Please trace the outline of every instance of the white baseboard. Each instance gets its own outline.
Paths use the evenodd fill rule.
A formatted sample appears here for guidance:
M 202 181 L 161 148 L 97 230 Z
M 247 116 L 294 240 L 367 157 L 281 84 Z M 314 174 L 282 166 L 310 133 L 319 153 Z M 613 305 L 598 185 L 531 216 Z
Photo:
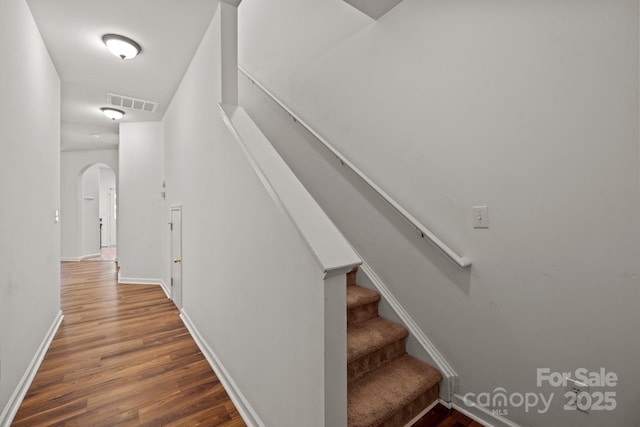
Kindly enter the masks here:
M 161 287 L 168 299 L 172 299 L 171 294 L 171 292 L 167 285 L 162 278 L 161 280 L 160 278 L 160 285 Z
M 502 416 L 494 414 L 490 411 L 474 402 L 470 402 L 461 395 L 455 394 L 453 397 L 450 407 L 464 414 L 470 418 L 478 422 L 486 427 L 521 427 L 520 425 Z M 470 406 L 467 402 L 472 404 Z
M 222 364 L 220 360 L 206 342 L 197 329 L 183 308 L 182 308 L 180 316 L 191 335 L 213 370 L 221 382 L 244 421 L 250 427 L 265 427 L 265 425 L 259 417 Z
M 145 278 L 141 278 L 121 277 L 119 274 L 118 279 L 118 284 L 124 284 L 147 285 L 157 285 L 162 287 L 163 283 L 162 279 Z
M 4 409 L 0 415 L 0 427 L 9 427 L 18 411 L 21 404 L 38 370 L 55 335 L 64 317 L 61 310 L 59 311 L 41 343 L 38 348 L 34 356 Z
M 102 253 L 97 253 L 95 254 L 91 254 L 85 255 L 78 257 L 61 257 L 61 261 L 66 262 L 77 262 L 92 258 L 100 257 Z
M 422 411 L 417 415 L 410 421 L 403 426 L 405 427 L 410 427 L 430 411 L 441 402 L 438 398 L 429 406 Z
M 363 260 L 360 270 L 365 274 L 373 286 L 374 286 L 400 319 L 409 332 L 416 340 L 428 355 L 432 362 L 439 370 L 443 376 L 443 380 L 441 386 L 441 397 L 444 397 L 446 401 L 450 401 L 453 395 L 457 392 L 458 384 L 458 375 L 448 362 L 444 358 L 422 330 L 369 265 Z
M 166 284 L 163 279 L 139 278 L 121 277 L 119 272 L 118 275 L 118 284 L 148 285 L 155 285 L 160 286 L 163 291 L 168 299 L 171 299 L 171 292 L 169 288 Z

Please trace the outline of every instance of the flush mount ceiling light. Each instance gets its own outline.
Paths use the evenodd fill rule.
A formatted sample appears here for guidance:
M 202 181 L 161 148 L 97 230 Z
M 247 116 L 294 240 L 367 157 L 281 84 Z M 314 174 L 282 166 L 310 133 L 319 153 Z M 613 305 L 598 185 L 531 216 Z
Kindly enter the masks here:
M 106 34 L 101 38 L 105 44 L 112 53 L 124 60 L 133 58 L 139 54 L 142 49 L 140 45 L 133 40 L 123 36 L 115 34 Z
M 104 107 L 100 109 L 107 117 L 113 120 L 118 120 L 120 119 L 125 115 L 124 111 L 112 108 Z

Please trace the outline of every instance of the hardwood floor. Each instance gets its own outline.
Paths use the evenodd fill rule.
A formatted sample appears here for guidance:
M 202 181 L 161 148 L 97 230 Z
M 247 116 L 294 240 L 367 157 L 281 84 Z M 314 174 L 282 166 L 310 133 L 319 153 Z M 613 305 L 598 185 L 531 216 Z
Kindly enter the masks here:
M 179 318 L 178 310 L 158 286 L 116 284 L 115 262 L 82 261 L 62 264 L 62 307 L 64 320 L 13 422 L 13 426 L 177 426 L 218 426 L 233 427 L 245 425 L 219 381 Z
M 411 426 L 414 427 L 484 427 L 480 423 L 453 409 L 449 409 L 441 404 L 438 404 L 420 419 Z

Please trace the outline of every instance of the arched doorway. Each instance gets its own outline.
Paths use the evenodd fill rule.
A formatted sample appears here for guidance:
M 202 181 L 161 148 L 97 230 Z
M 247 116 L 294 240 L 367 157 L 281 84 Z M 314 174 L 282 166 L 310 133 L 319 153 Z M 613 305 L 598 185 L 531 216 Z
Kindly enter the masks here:
M 98 257 L 112 260 L 116 260 L 117 230 L 117 200 L 116 175 L 112 168 L 105 164 L 97 163 L 86 168 L 81 176 L 82 213 L 81 228 L 83 258 Z

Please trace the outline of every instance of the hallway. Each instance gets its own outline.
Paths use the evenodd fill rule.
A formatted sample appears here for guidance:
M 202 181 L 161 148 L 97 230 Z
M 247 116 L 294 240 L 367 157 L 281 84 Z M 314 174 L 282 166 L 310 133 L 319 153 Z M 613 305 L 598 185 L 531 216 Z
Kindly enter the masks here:
M 60 426 L 163 425 L 245 426 L 243 421 L 214 373 L 184 326 L 175 307 L 158 286 L 117 284 L 115 263 L 107 262 L 62 262 L 62 310 L 65 317 L 29 390 L 12 425 L 17 426 Z

